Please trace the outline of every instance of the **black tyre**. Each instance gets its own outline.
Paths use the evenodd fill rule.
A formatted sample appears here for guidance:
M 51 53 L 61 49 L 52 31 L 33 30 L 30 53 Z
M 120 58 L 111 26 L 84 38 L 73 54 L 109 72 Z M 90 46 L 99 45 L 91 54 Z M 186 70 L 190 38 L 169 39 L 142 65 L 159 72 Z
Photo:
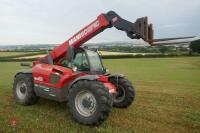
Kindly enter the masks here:
M 32 75 L 30 74 L 21 74 L 23 73 L 16 75 L 15 80 L 14 78 L 13 90 L 13 94 L 15 99 L 18 104 L 25 105 L 32 105 L 36 103 L 38 101 L 39 97 L 37 97 L 35 93 L 33 88 L 34 88 L 33 80 L 32 79 Z
M 116 78 L 111 78 L 110 81 L 112 83 L 116 86 L 117 90 L 117 93 L 115 97 L 114 96 L 113 105 L 114 107 L 123 108 L 125 108 L 131 105 L 134 100 L 135 96 L 135 90 L 131 83 L 131 82 L 126 79 L 122 77 L 117 77 L 119 78 L 114 77 Z
M 95 81 L 92 81 L 83 80 L 76 82 L 69 90 L 68 103 L 69 109 L 74 119 L 80 123 L 88 125 L 98 125 L 102 123 L 108 116 L 110 111 L 111 111 L 112 105 L 112 99 L 109 93 L 107 88 L 105 88 L 103 84 L 99 82 Z

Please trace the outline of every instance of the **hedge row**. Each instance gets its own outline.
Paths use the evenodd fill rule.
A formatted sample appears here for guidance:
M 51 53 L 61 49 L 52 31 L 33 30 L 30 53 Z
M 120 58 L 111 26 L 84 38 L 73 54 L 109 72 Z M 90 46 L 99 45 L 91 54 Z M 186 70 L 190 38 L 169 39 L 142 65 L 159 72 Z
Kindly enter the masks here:
M 105 55 L 101 57 L 104 59 L 114 59 L 129 58 L 155 58 L 170 57 L 179 57 L 194 56 L 200 56 L 200 54 L 195 54 L 191 55 L 187 54 L 160 54 L 146 55 L 138 54 L 136 55 Z

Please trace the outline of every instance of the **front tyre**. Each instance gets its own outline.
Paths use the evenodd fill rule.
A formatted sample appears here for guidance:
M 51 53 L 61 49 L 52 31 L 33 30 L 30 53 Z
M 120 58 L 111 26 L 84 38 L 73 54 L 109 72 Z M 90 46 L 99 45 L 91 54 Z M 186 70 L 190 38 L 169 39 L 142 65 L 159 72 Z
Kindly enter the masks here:
M 92 81 L 83 80 L 76 82 L 69 90 L 68 101 L 68 105 L 71 113 L 74 119 L 80 123 L 88 125 L 98 125 L 102 123 L 107 118 L 112 107 L 112 99 L 109 93 L 107 88 L 101 83 L 97 81 Z
M 19 73 L 21 74 L 17 74 L 14 80 L 13 89 L 13 93 L 15 100 L 18 104 L 25 105 L 32 105 L 36 103 L 37 103 L 37 102 L 39 98 L 40 97 L 37 97 L 34 91 L 34 86 L 32 78 L 32 75 L 31 74 L 27 74 Z
M 124 108 L 125 108 L 131 105 L 134 100 L 135 96 L 135 90 L 131 83 L 131 82 L 126 79 L 122 77 L 114 77 L 110 79 L 110 82 L 114 84 L 117 89 L 116 95 L 113 101 L 113 107 Z

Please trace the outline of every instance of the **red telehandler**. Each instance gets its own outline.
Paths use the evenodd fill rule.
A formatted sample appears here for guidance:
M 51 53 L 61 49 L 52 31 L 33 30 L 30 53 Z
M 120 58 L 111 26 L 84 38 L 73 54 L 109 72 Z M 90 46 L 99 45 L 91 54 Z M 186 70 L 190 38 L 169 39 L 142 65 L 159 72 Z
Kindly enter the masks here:
M 67 101 L 69 109 L 74 119 L 80 123 L 88 125 L 98 125 L 104 121 L 108 116 L 113 106 L 114 107 L 125 108 L 131 105 L 134 100 L 135 92 L 131 82 L 126 79 L 122 74 L 111 74 L 107 73 L 98 52 L 90 50 L 80 46 L 104 30 L 108 28 L 114 27 L 119 30 L 126 32 L 127 36 L 132 39 L 139 39 L 141 38 L 145 41 L 151 43 L 153 39 L 153 35 L 152 24 L 148 25 L 147 17 L 137 19 L 135 23 L 133 23 L 123 19 L 113 11 L 110 11 L 105 14 L 101 14 L 92 22 L 77 33 L 62 44 L 56 47 L 44 57 L 40 58 L 32 63 L 31 68 L 17 72 L 14 77 L 13 90 L 13 94 L 16 102 L 22 105 L 32 105 L 36 103 L 40 97 L 62 102 Z M 20 64 L 23 66 L 27 66 L 27 64 Z

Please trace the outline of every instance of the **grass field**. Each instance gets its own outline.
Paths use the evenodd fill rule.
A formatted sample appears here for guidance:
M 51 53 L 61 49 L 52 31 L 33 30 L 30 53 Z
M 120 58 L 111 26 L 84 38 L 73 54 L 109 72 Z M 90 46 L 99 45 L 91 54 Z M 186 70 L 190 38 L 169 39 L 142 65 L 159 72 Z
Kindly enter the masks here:
M 188 132 L 196 133 L 200 132 L 200 57 L 188 57 L 186 58 L 160 58 L 138 59 L 122 59 L 104 60 L 104 63 L 111 72 L 116 73 L 121 73 L 127 76 L 127 78 L 131 80 L 136 89 L 136 98 L 134 104 L 126 109 L 119 109 L 113 108 L 108 119 L 101 125 L 97 127 L 90 127 L 78 124 L 71 119 L 66 103 L 59 103 L 43 99 L 39 100 L 38 104 L 26 107 L 15 104 L 12 94 L 12 86 L 13 76 L 16 71 L 20 69 L 19 62 L 0 62 L 1 71 L 0 72 L 0 133 L 15 132 L 15 131 L 25 133 L 33 132 L 38 133 L 47 133 L 51 132 L 55 133 L 68 132 L 81 132 L 85 133 L 100 132 L 106 133 L 117 132 L 125 133 L 126 132 L 159 132 L 163 133 L 170 132 L 177 132 L 181 133 Z M 14 119 L 17 123 L 11 123 Z

